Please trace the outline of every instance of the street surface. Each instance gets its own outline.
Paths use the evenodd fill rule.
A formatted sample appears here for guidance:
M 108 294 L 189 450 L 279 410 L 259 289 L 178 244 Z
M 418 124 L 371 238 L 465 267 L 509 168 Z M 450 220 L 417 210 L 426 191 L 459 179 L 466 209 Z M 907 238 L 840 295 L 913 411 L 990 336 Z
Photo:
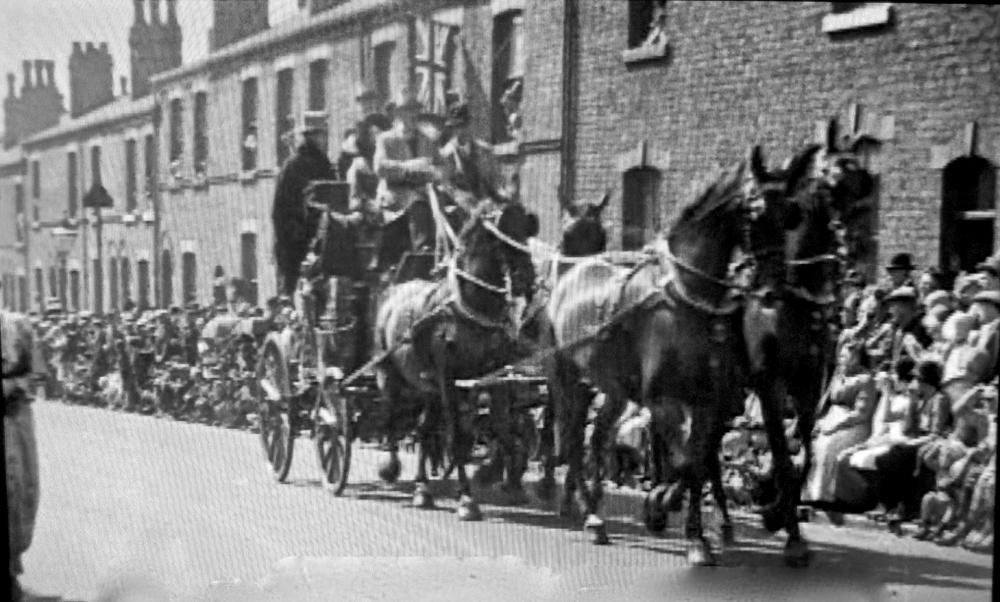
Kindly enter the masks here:
M 803 526 L 816 554 L 811 568 L 802 571 L 784 568 L 780 554 L 783 541 L 760 530 L 754 517 L 741 517 L 736 532 L 738 544 L 726 551 L 720 567 L 696 570 L 686 567 L 677 514 L 664 537 L 649 536 L 634 518 L 637 497 L 608 493 L 610 546 L 592 546 L 583 532 L 536 505 L 518 508 L 483 504 L 484 522 L 460 524 L 452 513 L 450 500 L 439 497 L 436 512 L 411 509 L 405 483 L 393 490 L 376 484 L 375 452 L 356 448 L 349 489 L 341 499 L 321 488 L 314 449 L 309 439 L 299 439 L 289 485 L 276 484 L 266 467 L 256 434 L 42 401 L 35 403 L 41 465 L 42 496 L 35 539 L 24 559 L 23 585 L 41 600 L 92 600 L 122 579 L 153 584 L 183 600 L 600 600 L 635 599 L 708 600 L 989 600 L 993 558 L 899 538 L 877 530 L 812 523 Z M 403 477 L 412 475 L 412 459 L 405 458 Z

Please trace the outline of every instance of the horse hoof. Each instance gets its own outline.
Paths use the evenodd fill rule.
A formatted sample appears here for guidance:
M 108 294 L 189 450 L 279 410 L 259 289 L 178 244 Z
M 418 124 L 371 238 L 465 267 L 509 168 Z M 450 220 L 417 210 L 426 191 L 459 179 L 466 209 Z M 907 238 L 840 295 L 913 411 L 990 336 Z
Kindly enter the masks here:
M 550 477 L 543 477 L 537 484 L 535 490 L 538 498 L 543 501 L 549 501 L 554 497 L 556 486 L 555 479 Z
M 380 464 L 378 471 L 379 478 L 385 482 L 391 484 L 395 483 L 400 476 L 401 466 L 399 459 L 395 456 L 391 456 L 388 460 Z
M 794 541 L 789 541 L 784 548 L 784 557 L 786 565 L 793 568 L 804 568 L 810 565 L 811 557 L 811 552 L 807 542 L 803 540 L 798 540 Z
M 459 503 L 457 513 L 459 521 L 470 522 L 482 520 L 482 514 L 478 505 L 475 501 L 463 496 Z
M 604 521 L 595 515 L 589 515 L 584 524 L 584 529 L 591 533 L 593 545 L 606 545 L 610 544 Z
M 413 506 L 420 509 L 430 509 L 434 508 L 434 502 L 433 497 L 426 488 L 426 485 L 418 484 L 413 495 Z
M 689 540 L 687 544 L 687 557 L 689 565 L 694 566 L 713 566 L 717 564 L 716 558 L 712 552 L 709 544 L 703 537 L 696 540 Z
M 723 524 L 721 527 L 721 539 L 723 544 L 730 545 L 734 544 L 735 542 L 734 528 L 732 524 Z
M 777 506 L 771 505 L 761 509 L 762 522 L 765 529 L 771 533 L 775 533 L 782 528 L 784 521 L 784 517 L 780 509 Z

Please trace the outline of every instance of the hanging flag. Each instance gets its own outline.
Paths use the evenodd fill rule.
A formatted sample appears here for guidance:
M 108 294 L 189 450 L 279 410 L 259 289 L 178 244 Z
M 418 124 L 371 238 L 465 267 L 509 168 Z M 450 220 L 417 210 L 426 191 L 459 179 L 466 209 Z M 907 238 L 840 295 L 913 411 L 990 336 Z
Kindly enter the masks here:
M 451 25 L 424 18 L 416 18 L 411 23 L 413 44 L 412 49 L 411 62 L 417 99 L 428 113 L 444 114 L 446 108 L 446 92 L 450 89 L 455 50 L 455 38 L 458 28 Z

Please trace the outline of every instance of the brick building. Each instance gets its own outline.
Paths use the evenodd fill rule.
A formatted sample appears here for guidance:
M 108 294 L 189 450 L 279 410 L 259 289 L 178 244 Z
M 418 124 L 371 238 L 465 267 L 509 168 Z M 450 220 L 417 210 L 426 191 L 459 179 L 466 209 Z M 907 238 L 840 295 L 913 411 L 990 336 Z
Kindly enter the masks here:
M 872 277 L 894 252 L 913 252 L 917 265 L 967 269 L 997 246 L 996 167 L 1000 161 L 1000 8 L 991 6 L 874 3 L 666 2 L 578 2 L 568 18 L 575 24 L 572 63 L 575 98 L 570 181 L 575 195 L 587 197 L 614 186 L 619 204 L 605 214 L 614 225 L 612 240 L 623 246 L 639 244 L 663 224 L 663 216 L 688 194 L 688 183 L 715 165 L 740 160 L 754 142 L 762 142 L 772 163 L 778 163 L 802 144 L 816 139 L 819 122 L 835 115 L 849 128 L 871 137 L 865 148 L 872 170 L 879 175 L 879 189 L 872 200 L 875 239 L 862 259 Z
M 26 311 L 29 305 L 28 273 L 26 259 L 27 239 L 24 220 L 24 160 L 16 148 L 9 150 L 0 150 L 0 277 L 3 285 L 2 294 L 3 307 Z
M 522 193 L 535 206 L 555 207 L 559 172 L 559 98 L 540 85 L 533 89 L 530 78 L 552 77 L 547 64 L 559 61 L 560 41 L 540 38 L 542 44 L 533 54 L 523 45 L 532 22 L 540 34 L 553 2 L 425 0 L 353 0 L 345 2 L 303 2 L 301 16 L 246 36 L 246 23 L 260 22 L 266 15 L 266 3 L 246 3 L 236 31 L 223 30 L 228 24 L 215 21 L 212 38 L 229 41 L 203 60 L 153 77 L 154 92 L 163 114 L 159 137 L 161 190 L 160 287 L 163 303 L 212 302 L 212 285 L 220 279 L 240 278 L 249 300 L 256 303 L 277 292 L 270 215 L 276 175 L 290 151 L 286 137 L 309 109 L 328 113 L 331 155 L 335 156 L 345 133 L 366 113 L 380 108 L 406 85 L 415 91 L 427 110 L 443 112 L 445 91 L 455 90 L 470 103 L 477 135 L 498 143 L 510 172 L 534 170 L 545 177 L 522 180 Z M 521 153 L 523 132 L 534 125 L 541 143 L 530 153 Z M 512 85 L 519 96 L 503 110 L 498 100 Z M 523 127 L 506 116 L 523 113 Z M 548 188 L 543 193 L 532 188 L 535 181 Z M 534 74 L 528 61 L 539 61 Z M 504 111 L 499 126 L 494 117 Z

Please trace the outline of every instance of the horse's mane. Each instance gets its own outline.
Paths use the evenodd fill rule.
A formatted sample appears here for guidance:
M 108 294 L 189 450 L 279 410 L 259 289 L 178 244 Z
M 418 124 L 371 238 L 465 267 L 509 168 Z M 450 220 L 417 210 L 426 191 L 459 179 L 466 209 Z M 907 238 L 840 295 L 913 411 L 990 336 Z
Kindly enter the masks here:
M 716 169 L 705 176 L 696 180 L 692 187 L 694 194 L 694 200 L 679 207 L 669 221 L 669 231 L 672 232 L 681 227 L 699 223 L 741 194 L 746 170 L 746 162 L 742 161 L 728 169 Z

